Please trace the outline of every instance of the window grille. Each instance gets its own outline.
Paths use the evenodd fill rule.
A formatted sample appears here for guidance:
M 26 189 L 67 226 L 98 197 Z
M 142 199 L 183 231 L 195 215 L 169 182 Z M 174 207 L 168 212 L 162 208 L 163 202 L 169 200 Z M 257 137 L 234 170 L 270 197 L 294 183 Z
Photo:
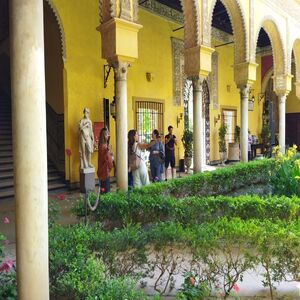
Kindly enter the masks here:
M 163 103 L 158 102 L 146 101 L 136 101 L 135 107 L 136 119 L 135 117 L 136 123 L 136 128 L 138 132 L 139 136 L 139 142 L 150 142 L 151 140 L 152 131 L 156 128 L 163 137 L 164 132 L 163 121 Z
M 223 114 L 222 118 L 224 123 L 227 127 L 227 131 L 226 138 L 227 143 L 234 143 L 235 139 L 235 129 L 237 122 L 237 111 L 235 110 L 223 109 L 222 114 Z

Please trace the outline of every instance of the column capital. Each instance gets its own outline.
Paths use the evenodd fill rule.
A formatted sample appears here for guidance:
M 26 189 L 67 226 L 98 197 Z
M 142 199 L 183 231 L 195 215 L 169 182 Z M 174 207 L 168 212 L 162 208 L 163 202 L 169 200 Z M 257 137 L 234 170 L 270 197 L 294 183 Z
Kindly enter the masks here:
M 234 67 L 234 80 L 237 86 L 250 85 L 248 84 L 252 85 L 256 80 L 256 69 L 258 65 L 257 63 L 253 62 L 243 62 L 245 63 L 235 64 Z
M 211 71 L 211 58 L 212 54 L 215 50 L 212 48 L 202 45 L 194 47 L 186 49 L 184 53 L 185 57 L 185 72 L 188 77 L 197 76 L 202 76 L 207 77 Z
M 276 96 L 284 95 L 288 95 L 292 88 L 292 81 L 293 75 L 289 74 L 279 74 L 281 75 L 277 75 L 273 76 L 274 88 L 274 92 L 278 95 Z
M 127 75 L 128 67 L 130 67 L 130 63 L 128 62 L 118 61 L 114 61 L 109 63 L 110 66 L 113 67 L 114 71 L 115 79 L 118 80 L 126 80 Z
M 249 92 L 251 88 L 251 84 L 242 84 L 238 85 L 238 87 L 239 91 L 240 89 L 240 94 L 242 99 L 249 98 Z
M 198 76 L 192 76 L 188 78 L 192 81 L 193 89 L 193 90 L 197 91 L 201 91 L 202 93 L 202 87 L 203 81 L 205 78 L 206 77 Z
M 296 90 L 296 96 L 298 99 L 299 101 L 300 99 L 300 82 L 296 82 L 294 83 Z

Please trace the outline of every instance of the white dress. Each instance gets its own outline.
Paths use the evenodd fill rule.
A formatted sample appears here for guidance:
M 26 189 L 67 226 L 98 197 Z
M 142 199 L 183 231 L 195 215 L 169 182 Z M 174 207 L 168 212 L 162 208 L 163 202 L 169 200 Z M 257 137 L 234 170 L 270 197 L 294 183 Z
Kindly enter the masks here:
M 149 178 L 148 171 L 146 164 L 143 158 L 143 155 L 141 150 L 138 146 L 138 145 L 137 141 L 133 146 L 133 152 L 135 152 L 137 156 L 141 158 L 139 168 L 133 171 L 132 170 L 133 178 L 133 182 L 134 188 L 138 188 L 144 185 L 146 185 L 150 184 Z

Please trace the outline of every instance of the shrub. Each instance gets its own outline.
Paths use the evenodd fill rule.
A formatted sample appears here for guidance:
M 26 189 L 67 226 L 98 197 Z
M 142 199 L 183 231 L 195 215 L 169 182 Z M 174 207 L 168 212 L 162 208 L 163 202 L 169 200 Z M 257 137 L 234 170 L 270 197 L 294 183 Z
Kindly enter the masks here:
M 239 217 L 245 220 L 254 218 L 262 220 L 266 218 L 271 219 L 294 220 L 300 216 L 300 199 L 296 197 L 290 198 L 283 196 L 269 196 L 262 198 L 258 196 L 246 195 L 233 198 L 228 196 L 206 197 L 189 197 L 181 199 L 176 199 L 171 197 L 143 195 L 136 193 L 128 194 L 121 193 L 106 195 L 102 200 L 98 208 L 92 215 L 97 221 L 103 222 L 106 228 L 121 227 L 129 223 L 134 224 L 149 224 L 164 221 L 174 221 L 183 224 L 198 224 L 211 221 L 225 216 L 229 218 Z
M 290 196 L 295 195 L 300 196 L 300 156 L 297 152 L 297 147 L 295 144 L 293 147 L 289 148 L 286 154 L 284 155 L 280 152 L 278 147 L 274 148 L 275 158 L 275 168 L 272 169 L 270 173 L 271 175 L 270 180 L 273 190 L 275 194 Z
M 268 273 L 264 283 L 272 288 L 273 282 L 284 279 L 294 279 L 299 278 L 300 234 L 300 225 L 299 220 L 285 221 L 242 220 L 238 218 L 229 219 L 223 218 L 209 223 L 196 224 L 185 227 L 180 224 L 172 222 L 164 222 L 144 228 L 137 226 L 131 226 L 124 229 L 105 232 L 98 225 L 86 227 L 79 225 L 67 228 L 53 227 L 50 231 L 50 252 L 51 290 L 54 295 L 62 295 L 66 291 L 75 299 L 82 297 L 97 297 L 101 299 L 99 290 L 104 272 L 106 279 L 115 280 L 119 276 L 123 278 L 134 278 L 136 283 L 138 278 L 154 278 L 154 288 L 162 295 L 174 287 L 176 274 L 182 274 L 185 266 L 189 265 L 192 272 L 199 277 L 199 282 L 206 282 L 212 290 L 218 285 L 222 288 L 224 295 L 230 295 L 238 280 L 242 280 L 244 272 L 259 264 L 265 267 L 263 274 Z M 266 262 L 272 262 L 266 268 Z M 112 282 L 107 282 L 110 287 Z

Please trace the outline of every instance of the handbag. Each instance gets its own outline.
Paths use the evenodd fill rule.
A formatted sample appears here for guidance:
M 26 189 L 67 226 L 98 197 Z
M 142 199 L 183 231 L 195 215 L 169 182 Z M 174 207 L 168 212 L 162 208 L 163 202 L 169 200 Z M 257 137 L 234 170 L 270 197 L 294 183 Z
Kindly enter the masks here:
M 135 151 L 131 151 L 128 156 L 128 165 L 131 171 L 134 171 L 138 169 L 140 165 L 141 159 L 142 158 L 138 155 L 137 155 L 136 151 L 137 145 L 136 146 Z
M 159 160 L 160 164 L 163 164 L 165 161 L 165 155 L 163 151 L 160 151 L 159 154 Z

